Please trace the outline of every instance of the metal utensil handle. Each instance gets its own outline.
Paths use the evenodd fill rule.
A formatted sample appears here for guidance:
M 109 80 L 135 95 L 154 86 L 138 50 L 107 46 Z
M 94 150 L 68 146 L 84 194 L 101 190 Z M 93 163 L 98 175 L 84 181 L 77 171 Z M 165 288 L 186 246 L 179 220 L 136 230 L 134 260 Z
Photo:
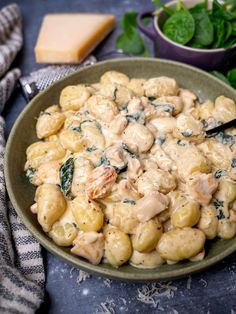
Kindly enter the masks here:
M 207 137 L 211 137 L 220 132 L 232 127 L 235 127 L 236 125 L 236 119 L 234 119 L 226 123 L 220 125 L 214 128 L 207 130 L 206 131 L 206 135 Z

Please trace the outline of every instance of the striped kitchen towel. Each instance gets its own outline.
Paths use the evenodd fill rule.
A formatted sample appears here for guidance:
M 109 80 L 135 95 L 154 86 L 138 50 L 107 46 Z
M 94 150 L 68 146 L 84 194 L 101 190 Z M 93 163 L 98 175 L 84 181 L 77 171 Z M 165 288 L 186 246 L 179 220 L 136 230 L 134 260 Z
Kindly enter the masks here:
M 22 223 L 7 198 L 4 176 L 3 163 L 5 146 L 4 135 L 4 119 L 0 116 L 0 313 L 21 313 L 35 313 L 40 304 L 43 300 L 44 294 L 44 283 L 45 279 L 42 256 L 39 244 Z M 19 9 L 15 3 L 4 8 L 0 12 L 0 114 L 15 85 L 16 80 L 20 77 L 20 69 L 15 69 L 9 70 L 12 62 L 22 45 L 21 19 Z
M 23 39 L 22 36 L 21 18 L 18 6 L 16 4 L 12 4 L 5 7 L 0 11 L 0 111 L 2 111 L 4 105 L 7 100 L 11 94 L 15 85 L 16 80 L 20 77 L 20 69 L 12 69 L 8 71 L 16 55 L 21 48 Z

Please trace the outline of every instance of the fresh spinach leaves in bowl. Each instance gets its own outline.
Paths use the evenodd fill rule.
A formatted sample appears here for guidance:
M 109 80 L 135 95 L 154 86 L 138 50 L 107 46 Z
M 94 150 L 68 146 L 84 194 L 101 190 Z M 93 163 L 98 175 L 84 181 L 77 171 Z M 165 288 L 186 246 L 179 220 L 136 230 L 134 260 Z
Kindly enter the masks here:
M 236 44 L 236 0 L 227 0 L 222 4 L 217 0 L 212 0 L 212 7 L 210 10 L 209 7 L 208 0 L 199 3 L 191 8 L 187 8 L 181 0 L 177 2 L 176 9 L 167 7 L 159 0 L 153 0 L 157 7 L 161 8 L 169 15 L 162 28 L 163 33 L 170 39 L 180 44 L 195 48 L 204 49 L 229 48 Z

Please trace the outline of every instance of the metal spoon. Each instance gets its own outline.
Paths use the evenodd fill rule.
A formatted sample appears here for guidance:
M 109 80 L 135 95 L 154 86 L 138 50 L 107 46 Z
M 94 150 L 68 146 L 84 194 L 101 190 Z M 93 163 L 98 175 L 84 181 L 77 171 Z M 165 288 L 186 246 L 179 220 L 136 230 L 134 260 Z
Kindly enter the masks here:
M 230 121 L 213 128 L 208 130 L 206 130 L 206 137 L 212 137 L 216 135 L 218 133 L 232 127 L 236 127 L 236 119 L 234 119 Z

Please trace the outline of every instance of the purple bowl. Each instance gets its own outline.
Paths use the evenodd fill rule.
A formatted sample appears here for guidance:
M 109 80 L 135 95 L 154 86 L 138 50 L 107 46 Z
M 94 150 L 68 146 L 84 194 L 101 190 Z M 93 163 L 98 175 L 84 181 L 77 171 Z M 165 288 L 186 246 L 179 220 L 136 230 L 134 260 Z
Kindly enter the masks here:
M 137 18 L 138 28 L 154 42 L 155 51 L 155 55 L 158 57 L 177 61 L 189 64 L 200 68 L 208 71 L 225 69 L 225 68 L 231 61 L 236 59 L 236 44 L 230 48 L 226 49 L 225 48 L 209 49 L 201 49 L 184 46 L 174 42 L 164 35 L 161 29 L 168 16 L 163 9 L 160 9 L 158 16 L 153 16 L 153 11 L 144 11 L 139 14 Z M 142 23 L 142 19 L 146 17 L 153 18 L 153 22 L 151 26 L 146 26 Z M 189 0 L 184 2 L 187 7 L 191 7 L 200 2 L 199 0 Z M 165 6 L 171 7 L 175 7 L 177 1 L 172 1 Z

